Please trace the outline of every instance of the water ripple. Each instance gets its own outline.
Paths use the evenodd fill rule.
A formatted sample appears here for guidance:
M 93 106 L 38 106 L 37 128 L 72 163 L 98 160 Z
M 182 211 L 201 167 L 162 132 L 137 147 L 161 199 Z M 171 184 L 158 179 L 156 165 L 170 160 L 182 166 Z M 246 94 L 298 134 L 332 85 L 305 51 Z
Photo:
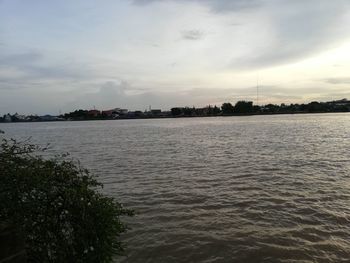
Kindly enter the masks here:
M 132 230 L 123 237 L 128 246 L 128 256 L 120 259 L 116 262 L 263 262 L 300 263 L 323 262 L 350 262 L 350 114 L 315 114 L 310 115 L 257 116 L 248 117 L 153 120 L 8 124 L 1 124 L 0 128 L 8 134 L 17 138 L 24 138 L 30 135 L 34 141 L 43 144 L 52 143 L 52 152 L 70 152 L 95 173 L 105 185 L 104 191 L 120 200 L 128 206 L 135 209 L 137 216 L 127 220 Z

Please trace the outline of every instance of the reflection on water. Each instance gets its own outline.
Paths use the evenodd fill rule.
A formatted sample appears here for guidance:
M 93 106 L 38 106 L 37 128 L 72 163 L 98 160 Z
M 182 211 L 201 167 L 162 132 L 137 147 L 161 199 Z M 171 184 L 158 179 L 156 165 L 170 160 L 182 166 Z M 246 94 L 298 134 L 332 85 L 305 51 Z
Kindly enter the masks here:
M 350 262 L 350 114 L 315 114 L 309 115 L 259 116 L 241 117 L 181 119 L 43 123 L 1 124 L 0 129 L 17 138 L 32 137 L 32 142 L 51 143 L 53 152 L 70 152 L 95 173 L 105 185 L 104 190 L 137 211 L 137 216 L 129 221 L 132 230 L 125 236 L 129 255 L 122 262 Z

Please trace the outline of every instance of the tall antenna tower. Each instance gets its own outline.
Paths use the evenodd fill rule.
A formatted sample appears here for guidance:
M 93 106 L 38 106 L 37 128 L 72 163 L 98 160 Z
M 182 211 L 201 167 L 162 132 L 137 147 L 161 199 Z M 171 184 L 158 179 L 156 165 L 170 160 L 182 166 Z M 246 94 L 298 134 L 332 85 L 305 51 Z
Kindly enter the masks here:
M 257 73 L 256 81 L 256 85 L 257 83 L 256 88 L 256 94 L 257 98 L 256 96 L 257 105 L 259 105 L 259 76 Z

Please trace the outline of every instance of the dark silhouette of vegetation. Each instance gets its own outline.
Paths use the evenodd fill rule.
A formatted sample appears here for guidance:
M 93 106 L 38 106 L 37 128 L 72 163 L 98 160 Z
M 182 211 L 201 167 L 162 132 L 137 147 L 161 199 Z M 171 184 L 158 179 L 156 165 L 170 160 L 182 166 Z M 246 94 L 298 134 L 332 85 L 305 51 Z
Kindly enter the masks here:
M 253 102 L 249 101 L 239 101 L 235 104 L 234 111 L 236 113 L 253 113 Z M 258 107 L 257 110 L 259 110 Z
M 279 105 L 275 104 L 267 104 L 262 106 L 258 105 L 254 105 L 252 101 L 239 101 L 233 106 L 230 102 L 226 102 L 222 104 L 221 109 L 216 106 L 212 107 L 210 105 L 204 108 L 194 108 L 183 107 L 185 108 L 177 107 L 171 109 L 171 113 L 173 117 L 182 117 L 205 116 L 228 116 L 241 115 L 264 114 L 283 114 L 306 113 L 314 113 L 337 112 L 350 112 L 350 101 L 345 99 L 341 100 L 328 102 L 318 102 L 314 101 L 307 104 L 293 104 L 287 105 L 283 103 Z
M 26 250 L 28 257 L 28 262 L 111 262 L 114 256 L 123 253 L 123 248 L 120 238 L 120 234 L 126 231 L 127 227 L 121 220 L 121 216 L 131 216 L 133 212 L 125 208 L 115 200 L 100 193 L 101 184 L 75 161 L 68 159 L 67 155 L 48 159 L 40 155 L 41 149 L 34 145 L 3 139 L 0 145 L 0 221 L 14 225 L 21 230 L 25 239 Z
M 157 118 L 180 117 L 192 117 L 215 116 L 225 116 L 263 114 L 286 114 L 309 113 L 343 112 L 350 112 L 350 101 L 346 99 L 345 99 L 335 101 L 321 102 L 314 101 L 307 104 L 293 104 L 287 105 L 283 103 L 279 105 L 275 104 L 258 105 L 254 105 L 252 101 L 244 101 L 244 100 L 236 102 L 234 106 L 229 102 L 223 103 L 221 107 L 209 105 L 203 108 L 187 107 L 173 107 L 170 111 L 152 110 L 141 112 L 143 111 L 130 111 L 117 108 L 105 111 L 93 110 L 78 110 L 58 116 L 52 116 L 48 115 L 40 116 L 32 115 L 28 116 L 18 115 L 17 113 L 13 115 L 7 114 L 0 118 L 0 122 L 46 121 L 80 120 L 99 120 L 122 119 L 134 119 Z
M 221 109 L 215 105 L 214 107 L 210 105 L 204 108 L 199 108 L 191 107 L 193 108 L 187 107 L 176 107 L 171 109 L 170 114 L 169 116 L 178 117 L 184 117 L 213 116 L 217 116 L 221 115 Z
M 212 108 L 209 104 L 208 108 L 208 112 L 209 116 L 215 116 L 220 115 L 221 112 L 220 107 L 219 109 L 216 105 L 213 107 Z
M 66 120 L 102 120 L 121 119 L 125 119 L 146 118 L 156 118 L 170 116 L 170 112 L 163 112 L 159 109 L 153 109 L 145 112 L 139 111 L 129 111 L 125 109 L 123 110 L 117 108 L 110 110 L 103 111 L 95 110 L 84 110 L 80 109 L 60 116 L 62 118 Z
M 67 119 L 71 118 L 72 119 L 81 120 L 90 119 L 94 119 L 95 117 L 91 115 L 89 115 L 89 111 L 87 110 L 86 110 L 78 109 L 80 110 L 76 110 L 73 112 L 68 113 L 64 114 L 64 118 Z
M 223 103 L 221 108 L 222 110 L 223 115 L 232 115 L 234 112 L 234 106 L 230 103 Z
M 172 116 L 179 117 L 177 116 L 182 116 L 183 114 L 183 108 L 172 108 L 171 111 Z

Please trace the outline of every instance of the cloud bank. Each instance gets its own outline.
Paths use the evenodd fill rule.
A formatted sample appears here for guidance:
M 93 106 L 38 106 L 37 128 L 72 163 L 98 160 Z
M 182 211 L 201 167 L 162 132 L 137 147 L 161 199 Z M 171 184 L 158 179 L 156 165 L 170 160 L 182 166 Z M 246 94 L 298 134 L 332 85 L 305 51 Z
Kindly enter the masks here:
M 257 73 L 261 75 L 262 99 L 273 102 L 299 102 L 311 99 L 345 96 L 348 92 L 350 83 L 347 75 L 350 69 L 350 56 L 347 51 L 350 46 L 350 2 L 346 0 L 249 0 L 107 0 L 102 2 L 93 0 L 62 1 L 51 3 L 41 0 L 29 3 L 18 0 L 1 0 L 0 5 L 0 114 L 16 111 L 39 113 L 57 113 L 59 109 L 63 111 L 72 110 L 76 107 L 121 107 L 133 109 L 144 109 L 150 105 L 167 109 L 173 106 L 200 106 L 244 99 L 254 100 L 256 96 L 255 87 Z

